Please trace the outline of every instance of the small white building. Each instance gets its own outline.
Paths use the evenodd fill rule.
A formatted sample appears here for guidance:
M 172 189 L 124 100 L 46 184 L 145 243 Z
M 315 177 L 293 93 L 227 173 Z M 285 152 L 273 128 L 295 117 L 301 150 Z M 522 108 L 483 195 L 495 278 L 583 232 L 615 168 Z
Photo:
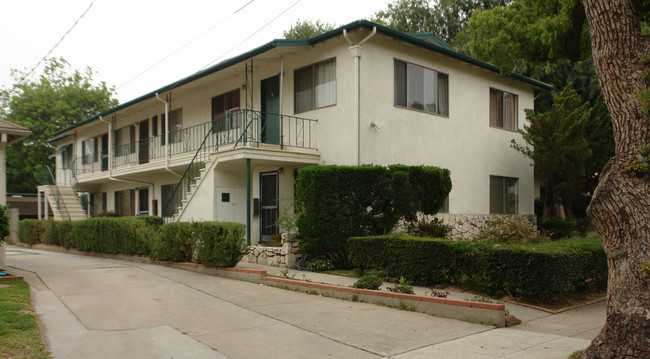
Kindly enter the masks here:
M 292 205 L 295 171 L 304 166 L 378 164 L 434 165 L 450 169 L 453 187 L 443 213 L 485 215 L 497 213 L 533 214 L 534 190 L 532 162 L 510 148 L 510 140 L 522 138 L 516 131 L 524 126 L 524 108 L 533 108 L 535 90 L 551 90 L 549 85 L 515 74 L 503 77 L 497 67 L 458 53 L 433 34 L 407 35 L 362 19 L 308 40 L 276 40 L 116 107 L 57 132 L 50 142 L 56 146 L 56 178 L 61 200 L 68 205 L 64 191 L 88 193 L 92 212 L 114 211 L 122 215 L 158 215 L 170 220 L 190 221 L 205 220 L 233 221 L 247 224 L 249 240 L 254 244 L 279 231 L 273 226 L 282 207 Z M 51 186 L 40 188 L 52 206 L 55 218 L 72 218 L 73 208 L 61 213 Z

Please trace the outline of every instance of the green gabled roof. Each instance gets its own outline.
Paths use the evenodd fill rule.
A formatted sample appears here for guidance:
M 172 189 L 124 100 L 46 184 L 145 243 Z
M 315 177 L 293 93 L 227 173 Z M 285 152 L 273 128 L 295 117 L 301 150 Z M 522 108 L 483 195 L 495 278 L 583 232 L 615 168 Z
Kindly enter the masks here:
M 361 28 L 372 30 L 376 26 L 377 32 L 389 37 L 427 49 L 485 69 L 500 74 L 500 69 L 493 65 L 460 53 L 456 51 L 436 35 L 431 33 L 419 34 L 406 34 L 367 20 L 358 20 L 309 39 L 277 39 L 242 54 L 223 61 L 209 68 L 197 72 L 191 75 L 134 99 L 107 110 L 94 116 L 74 124 L 53 134 L 55 136 L 96 120 L 102 117 L 138 103 L 153 98 L 158 93 L 166 92 L 241 62 L 278 47 L 311 46 L 341 35 L 343 29 L 349 31 Z M 553 86 L 512 72 L 509 77 L 545 90 L 554 90 Z M 51 143 L 55 141 L 61 137 L 50 140 Z M 426 41 L 431 39 L 435 42 Z

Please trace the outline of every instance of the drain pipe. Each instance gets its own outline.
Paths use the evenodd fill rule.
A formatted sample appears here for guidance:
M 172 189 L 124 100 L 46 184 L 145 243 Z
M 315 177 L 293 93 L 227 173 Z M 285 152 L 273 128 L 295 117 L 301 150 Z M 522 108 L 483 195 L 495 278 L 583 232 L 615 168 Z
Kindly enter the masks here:
M 348 35 L 346 29 L 343 29 L 343 35 L 350 45 L 349 50 L 354 59 L 354 86 L 355 100 L 354 107 L 355 121 L 357 125 L 356 130 L 357 139 L 356 158 L 357 165 L 361 165 L 360 160 L 360 153 L 361 147 L 360 143 L 361 139 L 360 129 L 361 129 L 360 119 L 361 115 L 360 110 L 360 60 L 362 53 L 362 45 L 373 37 L 376 33 L 376 25 L 370 34 L 357 44 L 354 44 Z
M 170 169 L 169 164 L 170 150 L 169 146 L 170 138 L 169 133 L 170 135 L 169 120 L 169 106 L 167 101 L 162 99 L 156 91 L 155 96 L 157 99 L 165 104 L 165 154 L 165 170 L 179 177 L 183 176 Z

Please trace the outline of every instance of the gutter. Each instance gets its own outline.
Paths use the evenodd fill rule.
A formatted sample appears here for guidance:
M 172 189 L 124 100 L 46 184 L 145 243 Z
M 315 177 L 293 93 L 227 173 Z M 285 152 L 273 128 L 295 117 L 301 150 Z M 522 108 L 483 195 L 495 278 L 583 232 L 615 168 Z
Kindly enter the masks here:
M 357 125 L 356 130 L 357 139 L 356 158 L 357 166 L 361 165 L 360 157 L 361 145 L 361 128 L 360 89 L 361 85 L 360 78 L 360 60 L 362 53 L 363 44 L 372 38 L 377 33 L 377 27 L 374 25 L 372 32 L 357 44 L 354 44 L 347 34 L 347 30 L 343 28 L 343 35 L 350 45 L 349 50 L 354 59 L 354 89 L 355 94 L 354 113 Z

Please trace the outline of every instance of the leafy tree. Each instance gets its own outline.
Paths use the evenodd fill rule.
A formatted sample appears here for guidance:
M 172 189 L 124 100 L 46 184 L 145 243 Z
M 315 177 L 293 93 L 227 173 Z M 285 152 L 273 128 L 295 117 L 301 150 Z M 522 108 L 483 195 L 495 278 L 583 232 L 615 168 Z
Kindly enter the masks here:
M 504 73 L 516 72 L 522 73 L 521 67 L 527 64 L 542 64 L 567 60 L 574 62 L 590 59 L 589 35 L 585 20 L 584 8 L 580 0 L 550 0 L 546 1 L 525 0 L 512 2 L 508 7 L 498 7 L 485 11 L 476 11 L 469 21 L 470 42 L 468 44 L 472 56 L 488 61 L 501 68 Z
M 650 14 L 650 5 L 649 1 L 625 0 L 584 0 L 585 13 L 589 24 L 593 61 L 602 94 L 611 116 L 615 142 L 615 154 L 606 164 L 588 210 L 596 231 L 602 240 L 609 266 L 607 316 L 605 326 L 579 358 L 646 358 L 650 352 L 650 323 L 648 316 L 650 305 L 650 292 L 647 287 L 650 282 L 650 227 L 647 222 L 650 217 L 650 122 L 650 105 L 642 100 L 643 93 L 648 93 L 650 85 L 650 40 L 642 31 L 643 23 L 647 21 Z M 631 171 L 630 159 L 639 160 L 641 171 Z M 642 159 L 637 157 L 640 153 L 645 153 Z
M 376 12 L 373 17 L 374 21 L 405 33 L 414 33 L 433 32 L 461 52 L 465 52 L 464 45 L 467 41 L 467 37 L 464 32 L 472 15 L 475 10 L 484 10 L 499 6 L 506 6 L 511 0 L 436 0 L 432 1 L 422 0 L 397 0 L 387 5 L 387 9 Z
M 591 156 L 591 152 L 584 131 L 589 114 L 589 102 L 580 105 L 581 100 L 579 95 L 569 85 L 558 94 L 550 111 L 541 114 L 526 108 L 526 116 L 529 123 L 520 132 L 526 144 L 522 145 L 512 139 L 512 147 L 534 161 L 536 174 L 541 177 L 546 187 L 542 220 L 549 220 L 551 216 L 564 217 L 563 211 L 555 211 L 562 204 L 563 200 L 572 199 L 584 188 L 586 165 Z
M 335 28 L 335 24 L 325 23 L 321 23 L 320 20 L 313 21 L 309 20 L 302 20 L 298 19 L 294 25 L 292 25 L 290 29 L 286 31 L 284 31 L 283 36 L 287 39 L 307 39 L 324 33 L 332 30 Z
M 94 84 L 93 72 L 89 67 L 83 71 L 71 70 L 68 62 L 61 58 L 47 60 L 44 71 L 37 80 L 24 80 L 25 74 L 19 71 L 13 70 L 12 75 L 17 84 L 13 88 L 0 90 L 0 118 L 24 126 L 32 131 L 32 135 L 27 139 L 12 145 L 7 150 L 7 192 L 21 192 L 34 193 L 39 182 L 38 173 L 48 166 L 53 165 L 54 160 L 50 158 L 54 150 L 46 143 L 56 131 L 117 105 L 114 88 L 107 87 L 105 83 Z
M 472 56 L 500 66 L 504 74 L 514 71 L 550 84 L 561 90 L 571 83 L 581 96 L 581 103 L 590 103 L 590 111 L 583 128 L 593 157 L 586 163 L 584 187 L 576 195 L 562 199 L 570 214 L 579 217 L 586 217 L 586 207 L 594 191 L 604 164 L 614 154 L 614 141 L 611 130 L 611 120 L 602 96 L 598 88 L 598 81 L 590 57 L 591 52 L 587 27 L 582 2 L 577 0 L 552 0 L 546 1 L 525 0 L 514 2 L 507 7 L 475 12 L 469 23 L 468 32 L 471 39 L 467 44 Z M 536 96 L 535 109 L 539 112 L 550 112 L 554 102 L 552 93 L 543 93 Z

